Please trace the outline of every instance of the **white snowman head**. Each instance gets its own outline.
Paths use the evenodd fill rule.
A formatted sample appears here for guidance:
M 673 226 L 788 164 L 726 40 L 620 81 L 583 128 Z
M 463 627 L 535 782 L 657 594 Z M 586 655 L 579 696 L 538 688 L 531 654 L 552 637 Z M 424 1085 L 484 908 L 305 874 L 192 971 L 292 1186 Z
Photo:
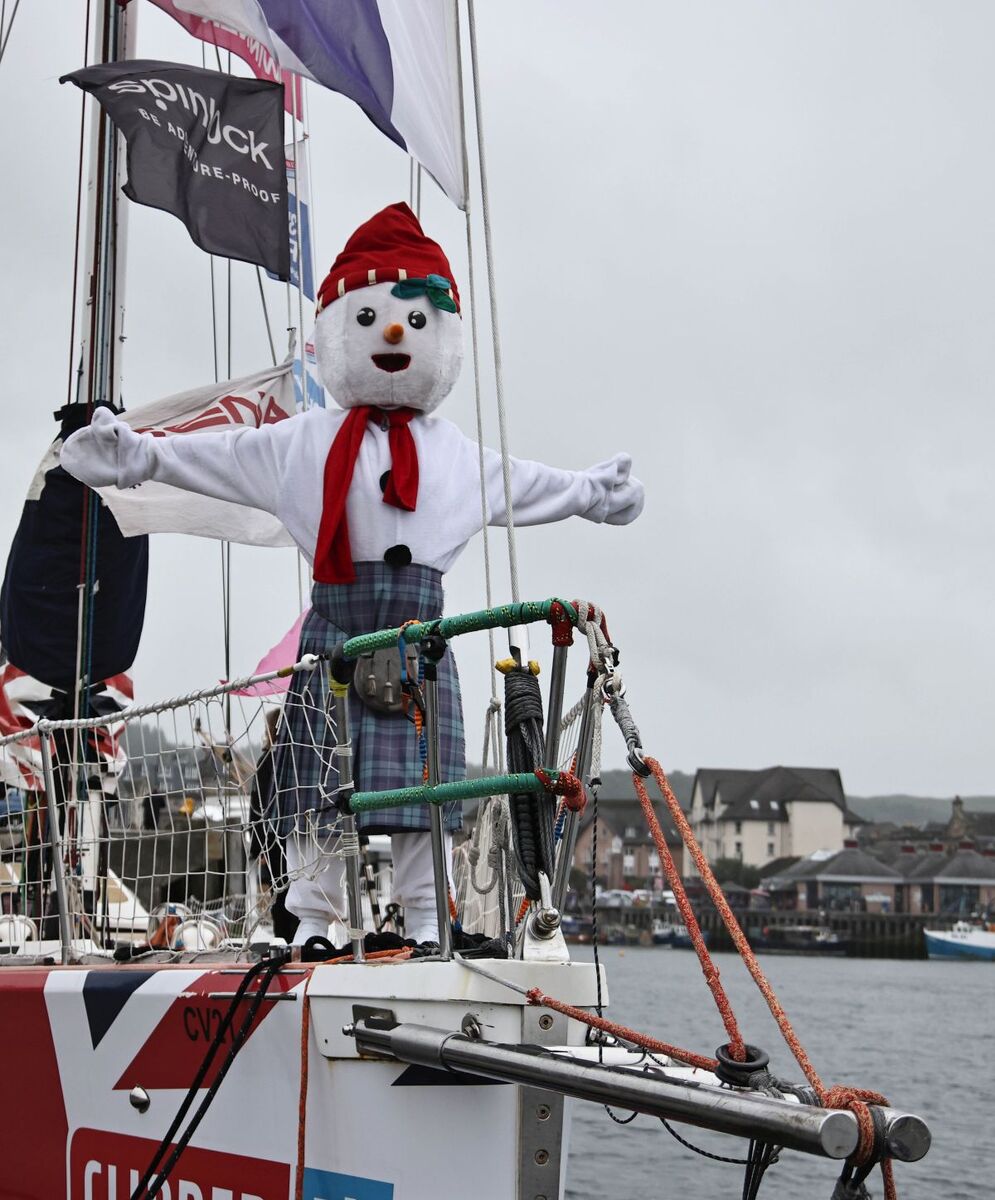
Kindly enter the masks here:
M 462 333 L 458 295 L 447 260 L 440 247 L 425 236 L 415 215 L 403 202 L 379 212 L 352 235 L 319 290 L 314 342 L 319 377 L 336 402 L 344 409 L 368 404 L 385 409 L 407 407 L 426 413 L 433 411 L 453 388 L 462 364 Z

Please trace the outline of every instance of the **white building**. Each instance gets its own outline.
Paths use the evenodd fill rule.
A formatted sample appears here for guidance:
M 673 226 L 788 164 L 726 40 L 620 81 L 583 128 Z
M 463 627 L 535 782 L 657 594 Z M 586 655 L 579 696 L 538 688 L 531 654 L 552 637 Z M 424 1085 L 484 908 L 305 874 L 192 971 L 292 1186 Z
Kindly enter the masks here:
M 848 809 L 839 772 L 835 769 L 791 768 L 779 766 L 756 771 L 744 770 L 700 769 L 696 773 L 689 816 L 694 833 L 710 862 L 723 858 L 739 859 L 747 865 L 760 867 L 774 859 L 790 856 L 803 857 L 817 850 L 838 850 L 863 821 Z

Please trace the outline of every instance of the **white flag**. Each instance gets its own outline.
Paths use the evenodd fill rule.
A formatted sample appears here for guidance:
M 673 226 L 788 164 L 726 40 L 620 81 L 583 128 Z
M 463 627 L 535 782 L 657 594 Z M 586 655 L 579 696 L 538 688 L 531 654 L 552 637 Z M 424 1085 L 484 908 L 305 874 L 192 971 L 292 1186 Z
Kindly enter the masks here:
M 286 71 L 295 73 L 354 100 L 382 133 L 421 163 L 458 207 L 466 208 L 455 0 L 283 0 L 172 0 L 173 6 L 186 14 L 216 23 L 257 43 Z
M 120 419 L 137 431 L 158 436 L 194 437 L 201 433 L 248 426 L 258 427 L 284 420 L 296 412 L 291 358 L 281 364 L 237 380 L 231 380 L 176 394 L 122 414 Z M 197 494 L 155 481 L 147 481 L 124 491 L 111 486 L 97 489 L 125 536 L 161 532 L 175 532 L 262 546 L 291 546 L 295 543 L 279 519 L 261 510 Z

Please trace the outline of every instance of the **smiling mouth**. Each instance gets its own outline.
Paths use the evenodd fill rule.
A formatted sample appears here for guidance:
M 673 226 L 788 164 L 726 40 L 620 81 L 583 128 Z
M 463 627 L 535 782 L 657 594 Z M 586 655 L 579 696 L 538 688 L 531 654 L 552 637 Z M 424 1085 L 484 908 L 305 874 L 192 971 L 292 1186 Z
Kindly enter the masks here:
M 399 353 L 383 353 L 372 355 L 372 360 L 378 368 L 389 373 L 393 373 L 404 370 L 409 366 L 411 359 L 410 355 Z

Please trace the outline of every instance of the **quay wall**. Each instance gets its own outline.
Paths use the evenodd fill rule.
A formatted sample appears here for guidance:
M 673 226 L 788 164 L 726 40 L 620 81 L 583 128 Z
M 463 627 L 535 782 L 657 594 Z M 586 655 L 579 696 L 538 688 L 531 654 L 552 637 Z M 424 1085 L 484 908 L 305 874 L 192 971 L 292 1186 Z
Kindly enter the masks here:
M 744 911 L 735 912 L 746 934 L 768 928 L 805 924 L 827 926 L 849 942 L 848 954 L 852 957 L 926 959 L 924 928 L 951 929 L 956 918 L 927 914 L 883 914 L 856 912 L 780 911 Z M 632 941 L 647 941 L 654 919 L 664 915 L 654 907 L 624 908 L 598 906 L 599 930 L 621 926 Z M 710 948 L 719 951 L 732 951 L 733 945 L 718 913 L 714 908 L 695 907 L 699 922 L 707 935 Z

